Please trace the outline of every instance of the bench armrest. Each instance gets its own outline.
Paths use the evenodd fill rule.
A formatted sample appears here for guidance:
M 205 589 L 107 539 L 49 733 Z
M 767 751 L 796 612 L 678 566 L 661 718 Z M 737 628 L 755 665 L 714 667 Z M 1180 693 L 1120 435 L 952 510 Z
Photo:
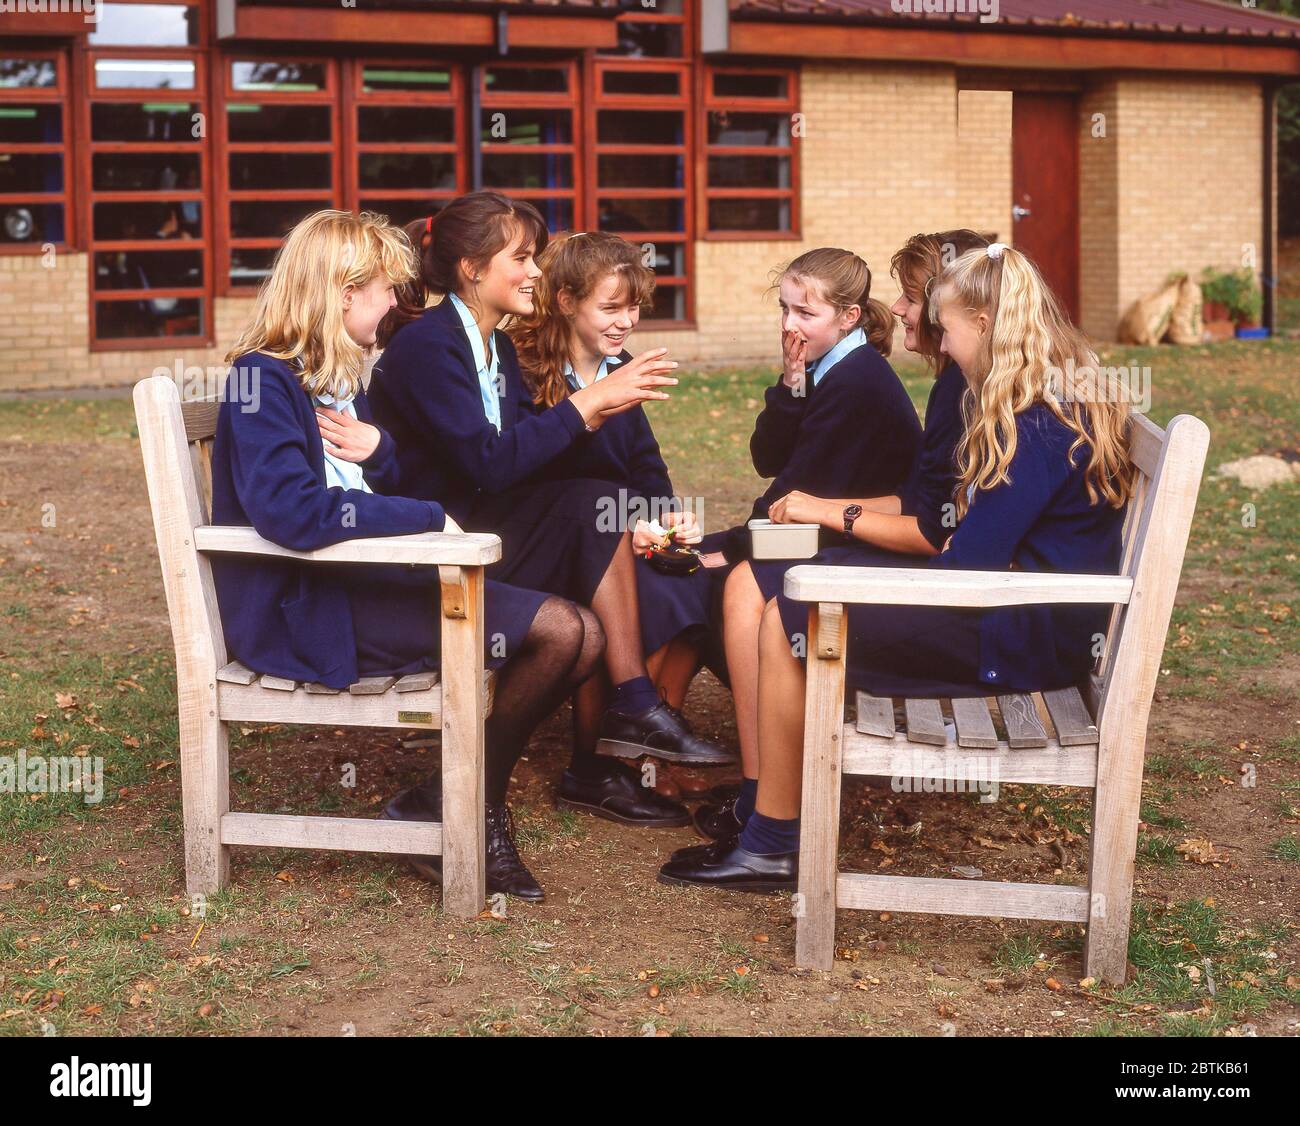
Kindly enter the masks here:
M 1077 603 L 1128 604 L 1132 593 L 1132 578 L 1125 576 L 1004 571 L 970 571 L 924 568 L 835 567 L 802 565 L 791 568 L 785 576 L 784 590 L 787 597 L 802 602 L 963 607 L 981 608 L 1052 603 Z
M 195 544 L 198 551 L 276 556 L 314 562 L 349 563 L 378 563 L 456 566 L 484 566 L 501 558 L 501 540 L 494 534 L 428 532 L 399 536 L 353 539 L 308 552 L 294 551 L 264 539 L 251 527 L 205 525 L 194 528 Z

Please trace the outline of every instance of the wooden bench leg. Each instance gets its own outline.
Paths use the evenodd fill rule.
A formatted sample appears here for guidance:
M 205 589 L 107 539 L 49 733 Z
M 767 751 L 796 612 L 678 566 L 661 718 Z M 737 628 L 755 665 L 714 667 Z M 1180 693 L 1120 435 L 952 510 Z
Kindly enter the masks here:
M 845 673 L 842 606 L 833 603 L 809 606 L 809 623 L 802 787 L 798 894 L 795 901 L 796 927 L 796 962 L 798 966 L 830 970 L 834 953 Z
M 1145 739 L 1144 734 L 1135 736 L 1131 729 L 1110 727 L 1101 737 L 1095 793 L 1089 874 L 1090 910 L 1084 953 L 1084 974 L 1121 986 L 1126 974 L 1136 842 L 1140 807 Z
M 182 688 L 179 716 L 179 735 L 187 894 L 211 895 L 222 889 L 229 880 L 229 850 L 221 842 L 221 819 L 229 810 L 228 726 L 216 717 L 215 674 L 209 690 Z
M 483 569 L 441 567 L 442 622 L 441 627 L 443 842 L 443 909 L 462 918 L 474 918 L 483 909 L 486 896 L 485 867 L 484 785 L 486 696 L 484 672 Z

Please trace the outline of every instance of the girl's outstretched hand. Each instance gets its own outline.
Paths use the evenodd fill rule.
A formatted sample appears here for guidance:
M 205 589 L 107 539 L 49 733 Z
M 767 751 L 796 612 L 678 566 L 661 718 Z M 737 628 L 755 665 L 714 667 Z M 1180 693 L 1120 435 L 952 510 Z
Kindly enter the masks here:
M 332 455 L 346 461 L 359 463 L 364 461 L 372 455 L 380 443 L 380 432 L 377 427 L 329 407 L 317 405 L 316 412 L 319 429 L 326 451 Z
M 615 368 L 604 378 L 573 394 L 570 399 L 579 410 L 588 426 L 598 426 L 603 419 L 630 409 L 645 401 L 666 400 L 668 396 L 663 389 L 677 384 L 678 380 L 669 374 L 677 368 L 677 363 L 666 359 L 667 348 L 650 350 Z
M 807 355 L 807 341 L 798 332 L 782 330 L 783 381 L 784 385 L 792 390 L 797 390 L 803 387 L 806 379 L 805 366 Z

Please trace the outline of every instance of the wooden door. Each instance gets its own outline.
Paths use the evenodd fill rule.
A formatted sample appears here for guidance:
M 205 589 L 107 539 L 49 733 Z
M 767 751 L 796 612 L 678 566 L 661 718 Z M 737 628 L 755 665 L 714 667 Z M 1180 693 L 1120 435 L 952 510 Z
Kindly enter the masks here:
M 1013 244 L 1033 259 L 1069 317 L 1077 324 L 1079 313 L 1079 176 L 1078 105 L 1075 95 L 1051 93 L 1017 93 L 1013 94 Z

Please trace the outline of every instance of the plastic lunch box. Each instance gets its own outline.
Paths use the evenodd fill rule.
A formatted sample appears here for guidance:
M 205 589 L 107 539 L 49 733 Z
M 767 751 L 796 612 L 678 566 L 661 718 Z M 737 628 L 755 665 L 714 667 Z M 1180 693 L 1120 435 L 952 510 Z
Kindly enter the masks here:
M 811 558 L 818 552 L 820 524 L 776 524 L 766 519 L 751 519 L 747 525 L 751 534 L 752 556 L 755 560 Z

